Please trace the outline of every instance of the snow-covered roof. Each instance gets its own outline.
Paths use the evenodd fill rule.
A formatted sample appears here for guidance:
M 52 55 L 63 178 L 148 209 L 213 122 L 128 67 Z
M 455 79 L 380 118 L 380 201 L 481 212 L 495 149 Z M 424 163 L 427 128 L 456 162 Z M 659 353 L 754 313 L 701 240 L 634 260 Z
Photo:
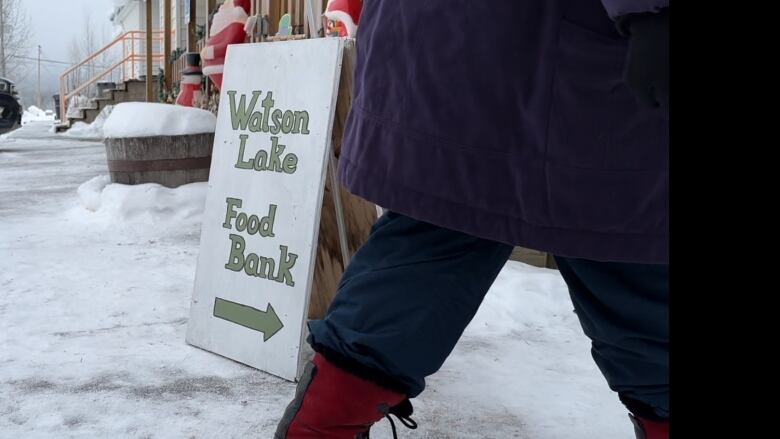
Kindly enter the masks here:
M 125 8 L 125 6 L 119 6 L 112 12 L 109 18 L 110 22 L 122 21 L 120 20 L 119 19 L 119 15 Z
M 109 19 L 112 22 L 122 21 L 125 18 L 123 12 L 127 11 L 127 6 L 132 2 L 136 2 L 139 0 L 114 0 L 114 10 Z
M 2 77 L 0 77 L 0 81 L 4 81 L 11 84 L 15 84 L 15 82 L 9 79 Z

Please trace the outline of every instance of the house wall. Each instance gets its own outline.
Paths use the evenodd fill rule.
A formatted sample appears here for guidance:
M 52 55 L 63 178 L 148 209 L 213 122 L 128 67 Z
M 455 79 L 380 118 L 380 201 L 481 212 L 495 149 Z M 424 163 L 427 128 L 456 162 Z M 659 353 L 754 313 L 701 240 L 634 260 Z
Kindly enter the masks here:
M 188 30 L 186 13 L 189 0 L 171 0 L 171 40 L 172 50 L 181 49 L 187 50 L 187 34 Z M 208 4 L 207 0 L 197 0 L 197 15 L 196 19 L 199 26 L 205 26 L 208 18 Z M 161 14 L 163 14 L 164 3 L 159 9 Z M 162 19 L 160 22 L 162 27 L 163 22 Z
M 143 0 L 128 0 L 125 4 L 123 9 L 114 20 L 115 25 L 121 28 L 122 33 L 131 31 L 146 30 L 146 2 Z M 135 78 L 146 74 L 145 60 L 136 60 L 135 62 L 129 61 L 125 63 L 125 70 L 128 74 L 128 78 Z M 162 0 L 147 0 L 152 2 L 152 25 L 153 31 L 159 31 L 162 27 Z M 125 48 L 125 54 L 128 55 L 133 52 L 140 55 L 146 54 L 146 45 L 144 39 L 139 39 L 132 41 L 127 41 Z M 153 47 L 153 53 L 161 53 L 162 49 L 162 43 L 156 40 Z M 152 67 L 156 74 L 159 62 Z

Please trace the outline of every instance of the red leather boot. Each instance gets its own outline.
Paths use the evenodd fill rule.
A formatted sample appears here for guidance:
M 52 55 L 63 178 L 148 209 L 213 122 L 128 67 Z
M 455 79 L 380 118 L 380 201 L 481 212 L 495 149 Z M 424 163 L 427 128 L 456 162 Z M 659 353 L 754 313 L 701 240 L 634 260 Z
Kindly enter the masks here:
M 669 421 L 658 421 L 639 417 L 629 414 L 630 419 L 634 425 L 637 439 L 669 439 Z
M 368 431 L 373 424 L 389 414 L 395 414 L 408 427 L 415 428 L 416 424 L 407 417 L 411 414 L 411 405 L 404 394 L 389 390 L 374 383 L 351 374 L 339 368 L 318 353 L 306 367 L 296 390 L 295 398 L 288 406 L 277 428 L 274 439 L 345 439 L 368 438 Z

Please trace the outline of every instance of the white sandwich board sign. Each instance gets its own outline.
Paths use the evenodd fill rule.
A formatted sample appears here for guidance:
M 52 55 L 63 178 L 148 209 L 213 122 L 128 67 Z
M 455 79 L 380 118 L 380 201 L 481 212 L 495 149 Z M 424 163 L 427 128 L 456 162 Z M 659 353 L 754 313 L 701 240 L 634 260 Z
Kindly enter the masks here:
M 301 363 L 300 357 L 314 271 L 321 207 L 330 149 L 331 134 L 342 61 L 343 40 L 335 37 L 293 41 L 235 45 L 229 47 L 224 73 L 195 282 L 186 339 L 191 344 L 289 380 L 297 379 Z

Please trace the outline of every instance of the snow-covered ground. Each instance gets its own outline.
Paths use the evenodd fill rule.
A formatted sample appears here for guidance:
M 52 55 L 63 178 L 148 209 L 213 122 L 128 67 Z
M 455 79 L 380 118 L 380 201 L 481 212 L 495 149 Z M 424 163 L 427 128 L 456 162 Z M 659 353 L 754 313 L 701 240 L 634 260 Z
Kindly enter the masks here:
M 48 123 L 34 122 L 0 139 L 0 438 L 271 438 L 279 417 L 294 391 L 294 384 L 187 345 L 184 340 L 198 247 L 200 222 L 205 195 L 205 184 L 195 184 L 172 190 L 153 185 L 129 186 L 108 184 L 103 144 L 50 134 Z M 572 311 L 565 285 L 556 272 L 511 262 L 503 270 L 483 306 L 441 371 L 429 379 L 429 389 L 414 401 L 419 430 L 399 429 L 402 438 L 628 439 L 634 437 L 625 412 L 590 359 L 589 346 Z M 390 438 L 388 422 L 383 421 L 372 430 L 372 438 Z

